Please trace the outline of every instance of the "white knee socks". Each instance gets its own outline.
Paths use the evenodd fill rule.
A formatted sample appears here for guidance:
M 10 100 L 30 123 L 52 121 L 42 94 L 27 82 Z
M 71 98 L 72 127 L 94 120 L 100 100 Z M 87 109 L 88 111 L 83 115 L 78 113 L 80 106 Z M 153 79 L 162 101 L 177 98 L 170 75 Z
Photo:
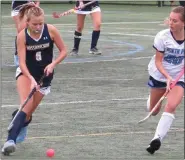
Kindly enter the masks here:
M 157 127 L 155 134 L 154 139 L 159 138 L 160 138 L 161 142 L 162 141 L 164 137 L 165 137 L 171 126 L 174 119 L 175 119 L 174 114 L 168 113 L 169 112 L 164 112 L 162 115 Z

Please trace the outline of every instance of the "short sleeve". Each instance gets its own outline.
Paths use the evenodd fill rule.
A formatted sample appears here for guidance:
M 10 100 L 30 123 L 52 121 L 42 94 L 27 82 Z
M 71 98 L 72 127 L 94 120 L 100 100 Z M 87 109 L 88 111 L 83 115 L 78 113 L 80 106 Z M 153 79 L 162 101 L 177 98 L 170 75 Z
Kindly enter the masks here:
M 165 49 L 164 45 L 163 36 L 160 31 L 155 37 L 154 41 L 153 48 L 162 53 L 164 53 Z

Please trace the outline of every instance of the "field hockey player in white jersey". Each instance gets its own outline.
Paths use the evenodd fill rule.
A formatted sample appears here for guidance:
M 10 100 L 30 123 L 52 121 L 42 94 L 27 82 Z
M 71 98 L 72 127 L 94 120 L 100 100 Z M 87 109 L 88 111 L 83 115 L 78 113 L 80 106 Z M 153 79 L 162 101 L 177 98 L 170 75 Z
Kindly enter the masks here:
M 159 122 L 154 136 L 146 150 L 151 154 L 160 148 L 162 140 L 167 134 L 171 126 L 173 121 L 175 118 L 174 114 L 177 107 L 181 102 L 183 98 L 184 92 L 184 75 L 182 76 L 173 88 L 170 88 L 170 85 L 184 68 L 184 30 L 185 22 L 184 7 L 178 6 L 171 11 L 169 19 L 169 29 L 161 30 L 156 36 L 154 40 L 154 45 L 152 46 L 156 49 L 156 54 L 152 58 L 148 66 L 149 74 L 150 75 L 149 79 L 148 84 L 151 89 L 149 98 L 147 104 L 147 108 L 150 112 L 156 104 L 166 91 L 169 90 L 167 97 L 167 101 L 164 108 L 164 111 Z M 161 103 L 153 113 L 154 116 L 160 111 Z

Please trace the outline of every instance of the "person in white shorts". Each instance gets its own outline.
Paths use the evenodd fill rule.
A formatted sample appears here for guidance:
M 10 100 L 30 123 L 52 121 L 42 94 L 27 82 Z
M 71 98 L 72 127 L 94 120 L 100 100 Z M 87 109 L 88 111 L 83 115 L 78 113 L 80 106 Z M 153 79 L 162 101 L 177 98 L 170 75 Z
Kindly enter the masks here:
M 152 154 L 160 148 L 162 140 L 167 134 L 171 126 L 173 121 L 175 118 L 174 114 L 177 107 L 181 102 L 183 98 L 184 94 L 184 89 L 185 85 L 184 80 L 184 74 L 172 89 L 170 89 L 170 84 L 177 78 L 179 74 L 184 68 L 184 38 L 185 40 L 184 34 L 185 18 L 184 11 L 184 7 L 178 6 L 171 11 L 169 19 L 169 28 L 161 31 L 157 34 L 154 40 L 154 45 L 152 46 L 156 49 L 156 54 L 152 58 L 148 66 L 149 74 L 150 75 L 149 79 L 148 84 L 150 88 L 150 94 L 147 105 L 148 111 L 151 111 L 156 104 L 165 92 L 169 90 L 167 97 L 167 103 L 165 104 L 164 111 L 159 122 L 154 136 L 146 150 Z M 154 111 L 153 115 L 156 115 L 160 111 L 161 103 L 155 111 Z
M 90 2 L 91 1 L 87 1 L 79 0 L 76 2 L 76 6 L 79 10 L 76 11 L 77 17 L 77 27 L 74 33 L 74 46 L 71 52 L 69 53 L 72 55 L 78 55 L 79 50 L 79 46 L 81 39 L 82 35 L 82 31 L 84 27 L 84 23 L 86 15 L 89 14 L 90 14 L 93 22 L 93 30 L 92 35 L 91 46 L 89 52 L 91 54 L 97 55 L 101 55 L 101 51 L 99 49 L 98 51 L 97 45 L 100 34 L 101 22 L 101 10 L 99 6 L 99 2 L 97 1 L 96 1 L 89 5 L 84 8 L 82 7 L 86 4 Z
M 33 2 L 33 1 L 29 0 L 12 0 L 12 4 L 11 9 L 12 7 L 11 15 L 15 24 L 16 28 L 17 34 L 21 32 L 20 31 L 26 27 L 26 24 L 24 19 L 23 18 L 20 22 L 19 17 L 19 11 L 22 6 L 27 3 Z M 15 42 L 15 47 L 14 60 L 14 64 L 17 68 L 19 66 L 18 59 L 17 51 L 17 47 L 16 42 L 17 37 L 16 35 Z M 39 7 L 40 3 L 38 0 L 34 2 L 37 7 L 38 5 Z

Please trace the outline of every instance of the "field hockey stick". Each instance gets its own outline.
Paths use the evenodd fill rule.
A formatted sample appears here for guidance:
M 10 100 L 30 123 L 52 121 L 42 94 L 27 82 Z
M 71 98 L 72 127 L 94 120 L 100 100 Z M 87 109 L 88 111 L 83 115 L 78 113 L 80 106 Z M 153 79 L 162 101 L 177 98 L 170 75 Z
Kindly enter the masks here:
M 157 103 L 151 111 L 152 112 L 149 112 L 147 116 L 143 119 L 138 122 L 138 123 L 142 123 L 146 121 L 153 113 L 158 107 L 159 105 L 165 98 L 169 92 L 169 90 L 167 90 L 164 94 L 159 100 Z M 183 75 L 184 73 L 184 68 L 183 68 L 179 75 L 175 80 L 176 81 L 172 82 L 172 84 L 170 86 L 171 90 L 172 89 Z
M 14 121 L 18 115 L 20 113 L 27 103 L 31 98 L 36 91 L 37 90 L 36 87 L 34 87 L 29 94 L 27 98 L 24 102 L 20 107 L 19 109 L 10 123 L 8 127 L 8 131 L 10 131 L 12 129 Z M 43 79 L 46 77 L 46 73 L 43 74 L 45 75 L 43 75 L 38 83 L 38 86 L 41 86 L 43 82 Z
M 76 7 L 72 9 L 70 9 L 62 13 L 53 12 L 53 14 L 52 12 L 53 18 L 60 18 L 60 17 L 68 15 L 72 13 L 75 13 L 75 11 L 80 10 L 95 2 L 95 0 L 92 1 L 87 3 L 83 5 L 83 7 L 79 9 Z

